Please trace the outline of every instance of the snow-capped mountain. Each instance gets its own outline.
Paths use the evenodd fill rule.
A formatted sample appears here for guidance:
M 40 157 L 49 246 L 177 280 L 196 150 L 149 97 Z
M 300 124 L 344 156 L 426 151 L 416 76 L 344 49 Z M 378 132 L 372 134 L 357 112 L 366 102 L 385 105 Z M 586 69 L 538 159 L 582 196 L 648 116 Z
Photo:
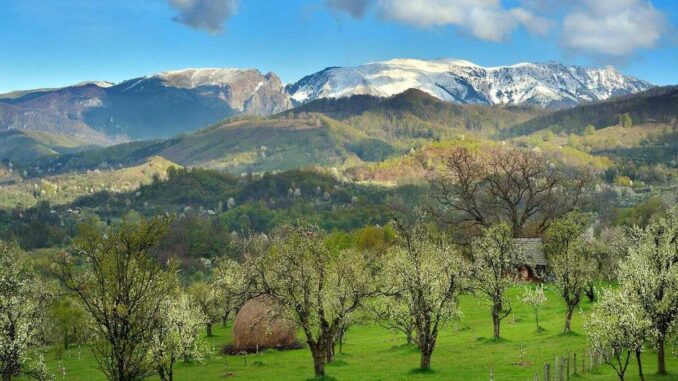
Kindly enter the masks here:
M 205 68 L 190 68 L 181 70 L 162 72 L 152 76 L 126 82 L 131 84 L 123 90 L 127 92 L 136 91 L 148 84 L 152 86 L 158 83 L 166 88 L 182 89 L 192 91 L 204 97 L 216 98 L 224 102 L 237 113 L 265 116 L 284 111 L 292 107 L 289 97 L 285 94 L 284 85 L 278 76 L 272 72 L 265 75 L 255 69 Z
M 332 67 L 305 77 L 296 83 L 288 86 L 287 91 L 296 103 L 303 103 L 322 98 L 337 98 L 361 94 L 385 97 L 401 93 L 410 88 L 419 89 L 442 100 L 459 103 L 521 105 L 532 105 L 555 108 L 571 106 L 584 102 L 603 100 L 613 96 L 637 92 L 653 87 L 650 83 L 623 75 L 611 66 L 600 68 L 569 66 L 554 62 L 544 63 L 522 63 L 510 66 L 492 67 L 483 67 L 467 61 L 451 59 L 431 60 L 395 59 L 390 61 L 371 63 L 355 67 Z
M 397 59 L 347 68 L 329 68 L 306 77 L 286 87 L 275 73 L 264 74 L 255 69 L 235 69 L 211 68 L 168 71 L 124 81 L 116 84 L 100 81 L 89 81 L 58 89 L 40 89 L 0 94 L 0 130 L 36 130 L 72 136 L 91 143 L 106 144 L 129 140 L 162 138 L 196 130 L 232 116 L 243 115 L 269 116 L 319 98 L 336 98 L 360 94 L 386 97 L 402 93 L 411 88 L 423 91 L 444 101 L 478 104 L 534 105 L 553 108 L 573 106 L 582 102 L 601 100 L 614 96 L 641 91 L 652 87 L 649 83 L 623 75 L 613 68 L 589 68 L 550 63 L 525 63 L 502 67 L 485 68 L 463 60 L 430 60 Z
M 167 137 L 201 128 L 226 118 L 238 115 L 257 115 L 266 116 L 292 108 L 292 103 L 281 80 L 273 73 L 265 74 L 253 69 L 186 69 L 175 71 L 170 71 L 124 81 L 118 84 L 90 81 L 63 88 L 13 92 L 0 96 L 0 130 L 23 129 L 44 131 L 74 136 L 93 143 L 104 144 L 127 140 Z

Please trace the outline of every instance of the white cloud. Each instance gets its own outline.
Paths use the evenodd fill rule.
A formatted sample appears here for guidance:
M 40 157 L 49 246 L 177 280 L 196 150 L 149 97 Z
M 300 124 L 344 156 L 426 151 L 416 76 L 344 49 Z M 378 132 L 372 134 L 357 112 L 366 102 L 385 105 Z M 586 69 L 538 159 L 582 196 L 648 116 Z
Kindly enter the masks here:
M 346 12 L 350 15 L 356 18 L 362 18 L 367 10 L 367 9 L 371 4 L 373 0 L 326 0 L 326 3 L 329 8 L 337 11 L 341 11 Z
M 499 0 L 378 0 L 380 15 L 384 18 L 421 27 L 454 25 L 480 39 L 494 41 L 500 41 L 505 39 L 516 29 L 520 26 L 526 27 L 530 32 L 542 34 L 546 33 L 552 25 L 550 21 L 538 15 L 527 9 L 519 7 L 513 8 L 504 8 Z
M 663 13 L 653 7 L 649 0 L 518 0 L 516 6 L 511 8 L 505 5 L 506 0 L 325 0 L 327 6 L 336 11 L 345 12 L 356 18 L 362 17 L 373 4 L 381 18 L 424 28 L 428 27 L 452 25 L 476 38 L 492 41 L 503 41 L 521 26 L 533 34 L 544 36 L 559 23 L 543 15 L 561 18 L 560 37 L 562 47 L 574 52 L 595 56 L 625 58 L 634 54 L 637 50 L 655 47 L 669 28 L 668 20 Z
M 639 49 L 655 47 L 668 27 L 666 19 L 662 13 L 654 8 L 648 1 L 640 0 L 617 0 L 613 1 L 595 0 L 581 0 L 581 6 L 568 13 L 563 20 L 561 40 L 564 47 L 573 51 L 591 55 L 619 57 L 628 57 Z
M 236 13 L 239 4 L 239 0 L 168 0 L 170 6 L 178 11 L 179 14 L 173 19 L 195 29 L 205 30 L 211 33 L 216 33 L 221 31 L 226 20 Z

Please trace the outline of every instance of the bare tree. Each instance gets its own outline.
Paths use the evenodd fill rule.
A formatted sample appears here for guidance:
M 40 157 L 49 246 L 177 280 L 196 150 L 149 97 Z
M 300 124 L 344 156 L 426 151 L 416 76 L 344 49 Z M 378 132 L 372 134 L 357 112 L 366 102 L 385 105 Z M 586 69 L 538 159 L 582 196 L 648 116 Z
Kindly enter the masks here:
M 538 235 L 544 232 L 553 220 L 574 209 L 579 202 L 585 186 L 589 181 L 589 176 L 584 172 L 568 175 L 549 163 L 546 158 L 535 152 L 523 149 L 492 148 L 482 152 L 465 148 L 455 148 L 443 160 L 442 166 L 432 169 L 429 179 L 432 197 L 441 208 L 435 212 L 441 219 L 450 224 L 464 228 L 488 227 L 495 223 L 502 221 L 508 223 L 511 227 L 513 237 L 523 237 L 529 234 Z

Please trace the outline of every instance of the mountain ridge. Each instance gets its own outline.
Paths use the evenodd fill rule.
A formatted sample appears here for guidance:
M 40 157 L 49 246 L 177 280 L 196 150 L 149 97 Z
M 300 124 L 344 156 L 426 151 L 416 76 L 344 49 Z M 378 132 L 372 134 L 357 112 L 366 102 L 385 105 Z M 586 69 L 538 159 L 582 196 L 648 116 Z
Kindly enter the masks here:
M 416 89 L 442 101 L 460 104 L 522 106 L 534 106 L 542 108 L 561 108 L 635 92 L 652 87 L 649 83 L 622 74 L 612 67 L 594 68 L 564 65 L 556 62 L 540 63 L 526 63 L 486 68 L 465 60 L 447 59 L 433 60 L 395 59 L 346 68 L 330 67 L 286 86 L 274 72 L 264 73 L 256 69 L 220 68 L 190 68 L 166 71 L 127 80 L 115 84 L 103 81 L 88 81 L 61 88 L 16 91 L 0 95 L 0 131 L 15 130 L 32 130 L 67 135 L 93 144 L 107 145 L 136 140 L 166 138 L 182 133 L 193 131 L 229 118 L 246 115 L 267 116 L 280 113 L 317 99 L 334 99 L 364 94 L 384 98 Z
M 499 132 L 499 137 L 504 138 L 527 135 L 543 130 L 548 129 L 555 133 L 571 133 L 582 134 L 586 125 L 591 125 L 597 129 L 619 124 L 619 119 L 622 114 L 626 114 L 630 117 L 633 124 L 652 123 L 675 123 L 678 118 L 678 86 L 669 86 L 655 87 L 649 90 L 625 96 L 612 98 L 599 102 L 584 104 L 574 108 L 561 110 L 539 116 Z
M 270 115 L 293 107 L 281 81 L 274 73 L 263 74 L 255 69 L 214 69 L 211 73 L 218 76 L 217 80 L 193 81 L 192 76 L 195 72 L 164 72 L 153 75 L 130 79 L 111 86 L 101 86 L 102 82 L 90 82 L 52 90 L 23 91 L 0 95 L 0 130 L 22 129 L 64 134 L 79 137 L 97 144 L 112 144 L 130 140 L 170 137 L 179 133 L 192 131 L 230 117 L 242 115 Z
M 338 98 L 353 95 L 391 96 L 411 88 L 422 90 L 442 100 L 461 103 L 523 105 L 527 104 L 550 108 L 570 107 L 583 102 L 600 100 L 615 96 L 650 89 L 651 83 L 623 75 L 611 66 L 600 68 L 566 65 L 557 62 L 535 63 L 520 63 L 506 66 L 484 67 L 465 60 L 451 59 L 427 60 L 405 59 L 395 59 L 387 61 L 369 63 L 353 67 L 330 67 L 305 77 L 293 84 L 287 85 L 287 91 L 297 104 L 321 98 Z

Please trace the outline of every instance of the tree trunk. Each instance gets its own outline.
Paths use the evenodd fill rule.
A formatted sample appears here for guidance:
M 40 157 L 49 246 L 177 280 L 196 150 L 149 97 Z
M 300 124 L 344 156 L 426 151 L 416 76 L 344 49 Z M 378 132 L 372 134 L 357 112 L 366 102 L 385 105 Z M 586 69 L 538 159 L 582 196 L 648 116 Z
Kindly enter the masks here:
M 538 310 L 535 310 L 535 316 L 536 326 L 537 332 L 540 332 L 539 318 L 539 314 Z
M 316 346 L 315 348 L 311 348 L 313 358 L 314 362 L 314 370 L 316 379 L 325 375 L 325 359 L 326 353 L 322 347 Z
M 639 374 L 640 381 L 645 381 L 645 379 L 642 366 L 641 352 L 640 351 L 636 351 L 636 358 L 638 366 Z
M 206 332 L 208 337 L 212 337 L 213 336 L 212 327 L 212 323 L 208 323 L 206 327 Z
M 432 354 L 430 350 L 425 349 L 421 351 L 420 368 L 422 370 L 426 370 L 430 369 L 431 355 Z
M 590 283 L 586 291 L 586 295 L 590 302 L 592 303 L 596 301 L 595 288 L 594 284 L 592 283 Z
M 657 375 L 661 375 L 662 376 L 667 374 L 665 360 L 665 343 L 664 336 L 662 336 L 658 343 L 657 358 L 658 356 L 658 368 Z
M 410 345 L 414 342 L 413 335 L 413 334 L 411 330 L 406 332 L 407 342 L 408 345 Z
M 573 307 L 568 306 L 567 308 L 565 325 L 564 332 L 568 333 L 571 332 L 571 321 L 574 309 Z
M 501 320 L 499 314 L 496 310 L 496 306 L 495 308 L 495 312 L 494 310 L 492 315 L 493 323 L 493 331 L 494 339 L 497 340 L 500 338 L 500 324 Z
M 335 357 L 335 341 L 330 339 L 326 344 L 325 353 L 326 359 L 325 357 L 326 363 L 331 363 L 334 361 Z

